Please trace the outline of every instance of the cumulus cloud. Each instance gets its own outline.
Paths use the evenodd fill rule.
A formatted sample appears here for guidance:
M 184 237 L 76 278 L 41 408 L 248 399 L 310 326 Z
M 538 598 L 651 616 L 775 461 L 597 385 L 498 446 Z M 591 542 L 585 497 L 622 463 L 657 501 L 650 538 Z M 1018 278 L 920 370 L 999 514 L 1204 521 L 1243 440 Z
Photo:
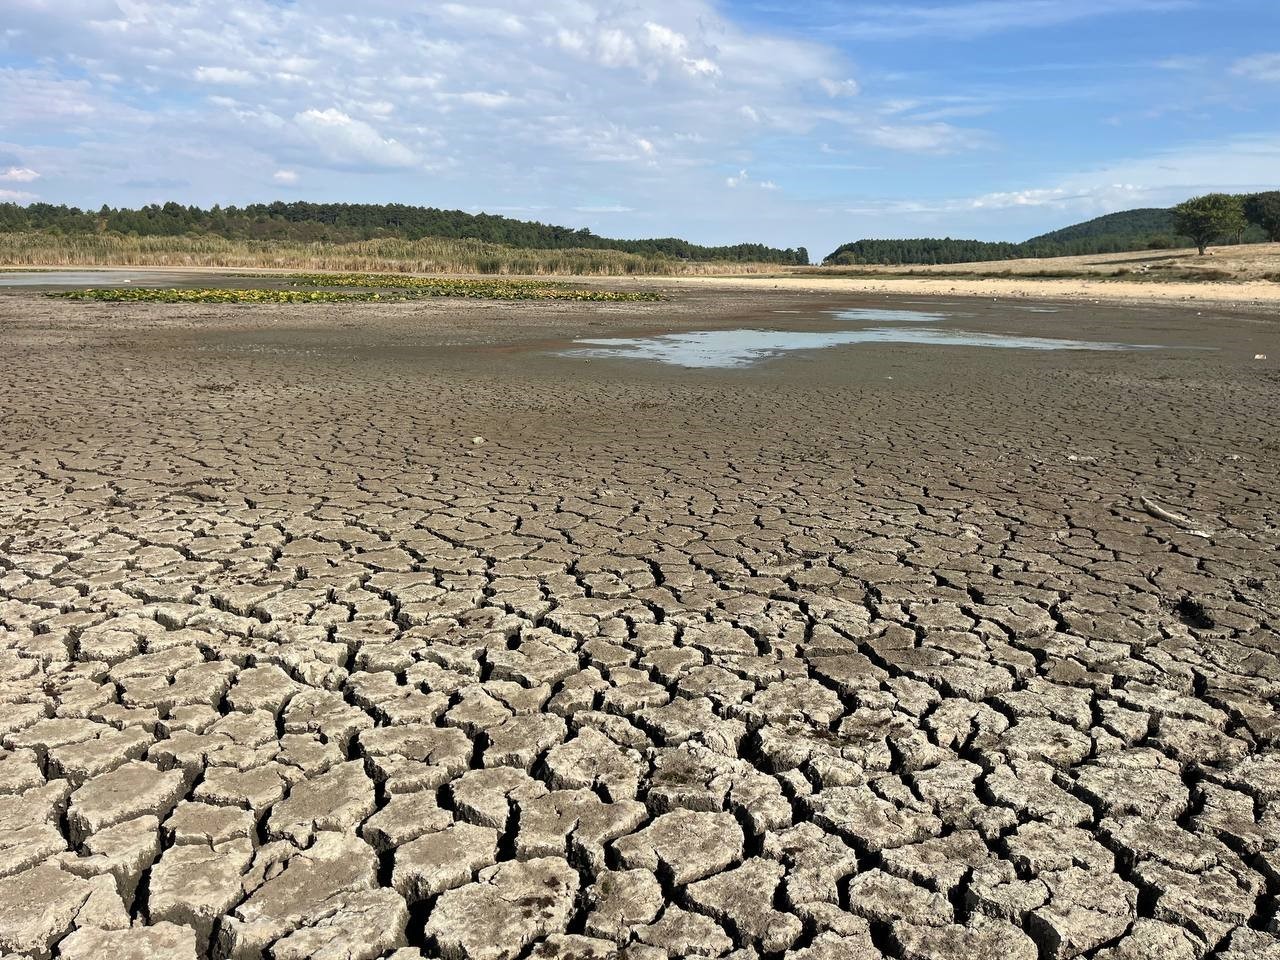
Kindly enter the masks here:
M 84 125 L 85 158 L 133 157 L 140 140 L 186 146 L 192 181 L 225 179 L 227 153 L 247 154 L 259 166 L 383 170 L 419 167 L 428 157 L 434 169 L 534 186 L 544 166 L 564 171 L 599 161 L 651 169 L 661 149 L 664 169 L 710 170 L 727 153 L 750 150 L 754 139 L 824 123 L 858 87 L 845 57 L 830 45 L 803 41 L 732 21 L 713 0 L 651 0 L 636 6 L 593 0 L 550 0 L 533 8 L 520 0 L 408 5 L 392 0 L 363 0 L 358 12 L 339 0 L 311 0 L 306 6 L 269 0 L 197 0 L 185 5 L 153 0 L 59 0 L 6 0 L 6 15 L 29 42 L 29 60 L 49 66 L 7 79 L 0 65 L 0 123 L 66 124 L 73 116 Z M 502 111 L 502 125 L 474 122 L 476 110 Z M 658 89 L 637 97 L 636 81 Z M 609 130 L 593 144 L 602 117 Z
M 824 77 L 819 79 L 818 84 L 830 98 L 850 97 L 858 95 L 860 87 L 857 81 L 852 79 L 836 80 Z
M 309 109 L 294 116 L 295 128 L 331 161 L 337 164 L 388 168 L 414 167 L 420 160 L 411 149 L 394 139 L 382 136 L 374 127 L 335 108 L 322 110 Z
M 253 74 L 245 70 L 218 66 L 201 66 L 196 68 L 193 74 L 195 80 L 200 83 L 227 85 L 247 85 L 254 81 Z
M 36 171 L 30 168 L 13 166 L 0 173 L 0 181 L 27 183 L 32 182 L 40 178 L 41 175 Z
M 859 73 L 839 47 L 741 17 L 720 0 L 652 0 L 630 5 L 606 0 L 489 0 L 407 4 L 400 0 L 363 0 L 357 9 L 342 0 L 194 0 L 182 4 L 153 0 L 3 0 L 6 24 L 22 31 L 23 67 L 0 65 L 0 129 L 23 133 L 4 163 L 43 171 L 41 195 L 84 203 L 164 200 L 243 202 L 302 188 L 317 196 L 395 200 L 465 208 L 481 202 L 572 224 L 577 216 L 613 217 L 626 235 L 683 231 L 695 209 L 701 238 L 714 243 L 738 240 L 749 210 L 754 235 L 793 244 L 803 243 L 804 217 L 798 215 L 799 195 L 763 177 L 804 154 L 804 143 L 831 142 L 847 155 L 894 150 L 925 154 L 962 150 L 981 141 L 963 128 L 883 116 L 859 87 Z M 726 173 L 758 166 L 732 191 L 725 187 Z M 46 134 L 47 152 L 29 151 Z
M 0 189 L 0 201 L 21 203 L 36 199 L 37 195 L 26 192 L 4 189 Z
M 628 69 L 639 72 L 644 79 L 651 83 L 678 78 L 708 80 L 719 77 L 722 73 L 716 44 L 711 40 L 706 17 L 679 28 L 655 20 L 633 21 L 634 13 L 625 11 L 570 26 L 561 26 L 555 33 L 555 44 L 562 50 L 615 70 Z
M 505 92 L 473 91 L 468 91 L 455 96 L 458 101 L 470 106 L 486 109 L 496 109 L 516 102 L 516 98 Z
M 742 169 L 737 174 L 726 177 L 725 184 L 729 189 L 737 189 L 741 187 L 751 186 L 758 189 L 771 191 L 779 189 L 778 185 L 771 180 L 754 180 L 746 169 Z

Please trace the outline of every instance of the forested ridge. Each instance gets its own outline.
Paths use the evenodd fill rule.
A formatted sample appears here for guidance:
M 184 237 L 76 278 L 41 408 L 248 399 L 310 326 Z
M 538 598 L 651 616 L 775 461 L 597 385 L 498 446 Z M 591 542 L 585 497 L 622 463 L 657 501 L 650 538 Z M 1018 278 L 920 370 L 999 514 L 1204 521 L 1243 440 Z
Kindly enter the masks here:
M 761 262 L 804 266 L 810 261 L 806 248 L 780 249 L 754 243 L 707 247 L 676 238 L 621 240 L 601 237 L 586 229 L 576 229 L 494 215 L 397 204 L 354 204 L 295 202 L 204 208 L 170 202 L 133 209 L 104 206 L 96 211 L 43 203 L 0 204 L 0 232 L 38 231 L 59 234 L 115 233 L 125 236 L 215 236 L 233 240 L 270 240 L 338 243 L 379 239 L 471 239 L 518 248 L 558 250 L 569 249 L 614 250 L 644 256 L 699 261 Z
M 1174 210 L 1165 208 L 1143 208 L 1111 214 L 1041 235 L 1022 242 L 997 242 L 947 238 L 865 239 L 842 245 L 822 261 L 827 265 L 851 265 L 948 264 L 1028 258 L 1044 258 L 1165 249 L 1190 245 L 1190 239 L 1176 232 Z M 1240 237 L 1241 242 L 1264 242 L 1267 236 L 1258 226 L 1249 224 Z

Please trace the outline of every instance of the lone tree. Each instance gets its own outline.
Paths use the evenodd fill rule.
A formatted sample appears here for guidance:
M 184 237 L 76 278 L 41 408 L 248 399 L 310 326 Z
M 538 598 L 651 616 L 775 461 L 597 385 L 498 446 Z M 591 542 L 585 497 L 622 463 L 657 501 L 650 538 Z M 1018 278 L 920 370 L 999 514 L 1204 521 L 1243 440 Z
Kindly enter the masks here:
M 1261 228 L 1266 234 L 1269 240 L 1275 242 L 1280 241 L 1280 191 L 1270 191 L 1247 196 L 1244 202 L 1244 213 L 1247 220 Z
M 1174 207 L 1175 220 L 1178 233 L 1190 237 L 1198 249 L 1201 256 L 1205 255 L 1208 245 L 1220 237 L 1234 235 L 1243 230 L 1246 223 L 1241 199 L 1237 196 L 1218 193 L 1193 198 Z

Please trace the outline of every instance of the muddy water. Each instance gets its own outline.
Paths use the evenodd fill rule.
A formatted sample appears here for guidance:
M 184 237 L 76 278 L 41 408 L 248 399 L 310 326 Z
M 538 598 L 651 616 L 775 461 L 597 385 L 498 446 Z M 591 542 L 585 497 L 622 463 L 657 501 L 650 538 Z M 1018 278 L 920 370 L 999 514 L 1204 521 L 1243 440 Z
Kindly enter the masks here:
M 919 326 L 949 319 L 948 314 L 903 310 L 858 308 L 828 312 L 840 322 L 894 324 L 833 331 L 751 329 L 747 328 L 696 331 L 637 338 L 591 338 L 575 340 L 575 347 L 563 354 L 570 357 L 647 360 L 690 368 L 740 368 L 792 352 L 864 343 L 892 343 L 1043 351 L 1074 350 L 1110 351 L 1152 349 L 1157 345 L 1000 334 Z
M 178 281 L 189 280 L 191 276 L 158 271 L 144 271 L 128 272 L 124 271 L 48 270 L 44 271 L 0 272 L 0 287 L 115 287 L 128 284 L 133 285 L 159 286 L 172 284 Z

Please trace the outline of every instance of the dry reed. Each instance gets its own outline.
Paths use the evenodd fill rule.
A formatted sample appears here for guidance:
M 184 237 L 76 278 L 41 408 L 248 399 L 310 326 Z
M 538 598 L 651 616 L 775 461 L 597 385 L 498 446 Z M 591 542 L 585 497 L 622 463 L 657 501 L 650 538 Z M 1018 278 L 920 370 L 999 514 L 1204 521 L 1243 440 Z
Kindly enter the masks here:
M 62 235 L 27 233 L 0 233 L 0 266 L 66 266 L 209 267 L 288 270 L 529 276 L 560 275 L 606 276 L 759 274 L 779 271 L 777 265 L 721 262 L 694 262 L 644 257 L 617 251 L 576 249 L 548 250 L 514 248 L 472 240 L 425 239 L 417 241 L 382 239 L 347 243 L 232 240 L 210 236 L 132 237 L 114 234 Z

